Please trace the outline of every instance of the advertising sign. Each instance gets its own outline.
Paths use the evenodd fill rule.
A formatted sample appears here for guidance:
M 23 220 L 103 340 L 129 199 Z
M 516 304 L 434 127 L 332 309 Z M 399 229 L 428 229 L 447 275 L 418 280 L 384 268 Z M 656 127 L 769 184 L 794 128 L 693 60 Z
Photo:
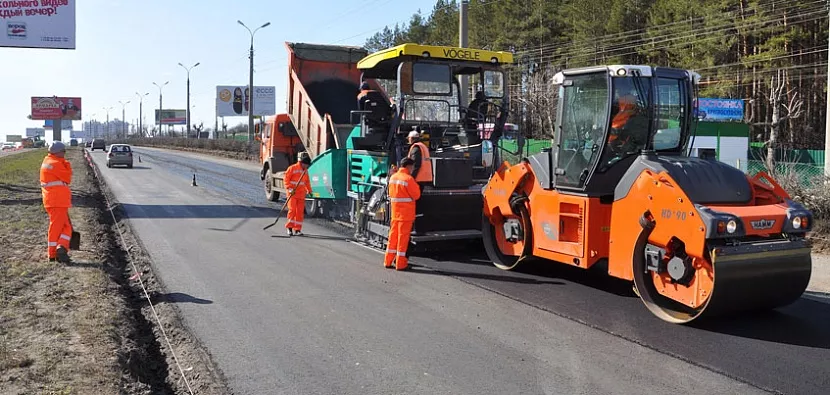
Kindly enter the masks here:
M 21 142 L 23 138 L 23 136 L 19 135 L 6 135 L 6 141 L 9 142 Z
M 700 98 L 698 101 L 698 119 L 705 121 L 719 122 L 728 121 L 743 121 L 744 115 L 744 104 L 742 99 L 727 99 L 705 98 Z
M 182 109 L 180 110 L 176 109 L 174 110 L 168 109 L 162 110 L 162 119 L 161 124 L 168 125 L 187 125 L 187 117 L 186 110 Z M 157 108 L 155 111 L 155 123 L 158 124 L 159 122 L 159 111 Z
M 216 105 L 216 117 L 231 116 L 248 116 L 249 102 L 249 90 L 247 85 L 242 86 L 217 86 Z M 254 86 L 254 116 L 267 116 L 276 114 L 275 86 Z
M 39 136 L 44 137 L 45 135 L 45 129 L 41 128 L 26 128 L 26 137 L 32 137 Z
M 3 29 L 0 39 L 0 47 L 40 48 L 59 49 L 76 49 L 76 23 L 75 0 L 2 0 L 0 4 L 0 25 Z
M 55 119 L 72 120 L 82 120 L 82 115 L 81 110 L 82 106 L 81 102 L 81 98 L 73 97 L 31 97 L 31 120 L 51 120 Z

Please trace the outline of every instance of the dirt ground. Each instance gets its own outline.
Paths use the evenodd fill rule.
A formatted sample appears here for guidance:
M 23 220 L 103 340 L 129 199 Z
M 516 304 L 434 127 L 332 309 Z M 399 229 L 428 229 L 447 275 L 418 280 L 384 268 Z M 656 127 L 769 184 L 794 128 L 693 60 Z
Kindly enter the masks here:
M 130 254 L 123 248 L 104 196 L 80 149 L 70 149 L 67 156 L 73 166 L 73 208 L 69 210 L 74 226 L 82 235 L 80 251 L 71 251 L 73 262 L 68 265 L 49 263 L 46 257 L 46 231 L 49 220 L 42 207 L 38 176 L 39 169 L 45 150 L 39 149 L 0 159 L 0 394 L 190 394 L 137 281 L 129 279 L 133 274 L 130 258 L 144 272 L 142 277 L 194 394 L 229 394 L 220 372 L 216 371 L 209 356 L 179 321 L 175 307 L 166 302 L 162 286 L 155 281 L 146 256 L 123 225 Z

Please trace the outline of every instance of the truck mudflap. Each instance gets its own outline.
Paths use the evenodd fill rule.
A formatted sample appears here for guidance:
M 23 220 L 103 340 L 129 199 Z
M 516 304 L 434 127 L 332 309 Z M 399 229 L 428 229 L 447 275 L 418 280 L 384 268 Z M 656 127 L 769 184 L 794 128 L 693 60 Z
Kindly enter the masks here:
M 674 323 L 687 323 L 696 319 L 716 317 L 730 314 L 773 309 L 788 305 L 799 299 L 806 289 L 810 280 L 812 267 L 810 243 L 804 239 L 746 243 L 736 246 L 719 246 L 711 248 L 710 253 L 714 273 L 712 290 L 706 302 L 695 310 L 663 296 L 656 291 L 649 272 L 635 267 L 634 278 L 638 293 L 649 310 L 663 320 Z

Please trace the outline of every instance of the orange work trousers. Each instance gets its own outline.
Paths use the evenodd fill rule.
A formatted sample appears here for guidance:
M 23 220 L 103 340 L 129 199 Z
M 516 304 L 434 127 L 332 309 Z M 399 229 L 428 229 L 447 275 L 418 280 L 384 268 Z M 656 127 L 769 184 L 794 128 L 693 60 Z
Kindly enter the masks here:
M 385 268 L 392 267 L 394 261 L 396 270 L 402 270 L 408 268 L 408 259 L 406 255 L 410 239 L 410 234 L 413 227 L 414 221 L 405 221 L 392 219 L 390 226 L 384 263 Z
M 289 198 L 289 200 L 287 204 L 288 208 L 287 221 L 285 227 L 287 229 L 292 229 L 295 231 L 301 231 L 303 226 L 305 202 L 305 195 L 295 194 Z
M 47 254 L 49 258 L 57 258 L 57 247 L 62 246 L 68 251 L 73 230 L 71 226 L 68 214 L 68 208 L 62 207 L 60 208 L 47 208 L 45 209 L 49 217 L 49 225 L 47 238 L 48 244 Z

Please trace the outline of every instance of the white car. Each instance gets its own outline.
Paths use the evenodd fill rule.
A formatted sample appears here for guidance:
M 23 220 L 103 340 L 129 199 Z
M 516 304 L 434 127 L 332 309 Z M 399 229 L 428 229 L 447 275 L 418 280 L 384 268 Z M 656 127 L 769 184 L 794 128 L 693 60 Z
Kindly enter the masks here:
M 15 150 L 16 148 L 16 147 L 15 143 L 11 142 L 7 142 L 2 144 L 2 147 L 0 147 L 0 150 L 5 151 Z

